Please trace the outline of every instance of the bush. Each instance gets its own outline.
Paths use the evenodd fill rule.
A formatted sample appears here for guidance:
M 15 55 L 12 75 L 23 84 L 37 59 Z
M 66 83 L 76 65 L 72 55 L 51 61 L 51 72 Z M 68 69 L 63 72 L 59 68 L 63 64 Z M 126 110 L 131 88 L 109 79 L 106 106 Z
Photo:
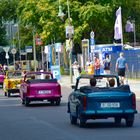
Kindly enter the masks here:
M 65 69 L 62 65 L 60 68 L 60 71 L 61 75 L 69 75 L 69 69 Z

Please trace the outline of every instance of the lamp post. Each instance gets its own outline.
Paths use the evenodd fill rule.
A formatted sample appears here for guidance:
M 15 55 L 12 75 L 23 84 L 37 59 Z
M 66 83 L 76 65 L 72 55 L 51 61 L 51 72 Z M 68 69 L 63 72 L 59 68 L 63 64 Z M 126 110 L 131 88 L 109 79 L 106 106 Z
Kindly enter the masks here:
M 135 20 L 136 19 L 132 20 L 133 27 L 134 39 L 134 48 L 136 45 L 136 31 L 135 24 Z
M 21 51 L 20 38 L 20 30 L 19 22 L 13 26 L 17 28 L 17 32 L 18 36 L 17 38 L 18 42 L 19 56 L 19 60 L 21 61 Z
M 72 37 L 74 33 L 73 25 L 72 27 L 71 24 L 71 18 L 70 13 L 69 0 L 67 0 L 67 4 L 68 16 L 68 26 L 66 28 L 66 38 L 68 38 L 69 42 L 70 46 L 71 44 L 69 51 L 69 55 L 70 59 L 69 59 L 70 73 L 70 83 L 72 84 L 73 83 L 72 72 L 72 51 L 73 41 Z M 62 11 L 61 5 L 60 4 L 60 0 L 59 1 L 59 11 L 58 15 L 62 20 L 64 16 L 65 15 Z
M 71 46 L 70 50 L 69 54 L 70 52 L 69 66 L 70 64 L 70 83 L 72 84 L 73 83 L 72 74 L 72 46 Z M 68 21 L 69 27 L 71 25 L 71 21 L 70 12 L 69 4 L 69 0 L 67 0 L 68 16 Z M 72 42 L 69 44 L 73 45 L 73 42 L 72 37 L 73 36 L 69 35 L 69 40 Z
M 21 62 L 21 52 L 20 39 L 20 27 L 18 22 L 18 41 L 19 53 L 19 59 Z
M 35 27 L 33 27 L 33 49 L 34 61 L 34 71 L 36 71 L 37 70 L 36 65 L 36 48 L 35 35 Z

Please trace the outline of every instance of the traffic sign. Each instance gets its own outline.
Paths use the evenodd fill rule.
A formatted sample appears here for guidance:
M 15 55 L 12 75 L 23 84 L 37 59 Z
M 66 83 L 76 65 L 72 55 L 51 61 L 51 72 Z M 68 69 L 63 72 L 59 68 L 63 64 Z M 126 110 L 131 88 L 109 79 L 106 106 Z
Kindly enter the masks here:
M 8 53 L 6 53 L 5 58 L 8 59 L 9 59 L 9 57 Z
M 89 46 L 89 39 L 83 39 L 82 42 L 82 47 L 84 48 L 88 48 Z
M 51 67 L 51 72 L 53 73 L 53 77 L 57 79 L 58 80 L 60 80 L 61 79 L 60 66 L 56 65 L 52 66 Z
M 74 26 L 66 26 L 66 38 L 73 38 L 74 32 Z
M 57 52 L 61 52 L 61 48 L 62 44 L 60 43 L 55 43 L 55 51 Z
M 4 50 L 7 54 L 10 48 L 8 45 L 7 47 L 3 47 Z
M 16 54 L 17 52 L 16 48 L 13 48 L 11 51 L 12 54 Z
M 32 53 L 32 48 L 34 47 L 30 46 L 26 46 L 25 49 L 26 47 L 26 52 L 28 53 Z
M 96 36 L 95 35 L 93 31 L 91 31 L 90 36 L 92 39 Z

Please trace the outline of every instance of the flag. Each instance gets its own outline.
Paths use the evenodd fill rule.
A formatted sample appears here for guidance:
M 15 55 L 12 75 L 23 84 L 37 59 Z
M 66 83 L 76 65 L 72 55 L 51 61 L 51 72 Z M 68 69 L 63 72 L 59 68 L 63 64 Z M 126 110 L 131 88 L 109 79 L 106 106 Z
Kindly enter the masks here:
M 131 23 L 130 20 L 127 20 L 126 26 L 125 27 L 125 31 L 128 32 L 134 32 L 134 23 Z
M 114 39 L 117 40 L 121 39 L 122 41 L 122 20 L 121 11 L 121 7 L 119 7 L 119 8 L 116 12 L 116 19 L 114 29 Z

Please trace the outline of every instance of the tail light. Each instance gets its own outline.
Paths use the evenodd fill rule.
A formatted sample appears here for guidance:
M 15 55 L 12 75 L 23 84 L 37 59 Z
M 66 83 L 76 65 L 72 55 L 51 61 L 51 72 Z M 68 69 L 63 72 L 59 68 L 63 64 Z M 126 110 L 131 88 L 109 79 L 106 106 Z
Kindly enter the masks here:
M 11 88 L 11 82 L 9 80 L 8 84 L 8 88 Z
M 62 86 L 58 85 L 58 94 L 62 95 L 61 94 L 61 87 Z
M 30 87 L 28 86 L 27 85 L 27 90 L 26 94 L 29 95 L 30 91 Z
M 132 96 L 132 108 L 135 109 L 136 109 L 136 97 L 134 93 Z
M 84 112 L 86 110 L 87 104 L 87 97 L 85 95 L 83 98 L 83 106 Z

